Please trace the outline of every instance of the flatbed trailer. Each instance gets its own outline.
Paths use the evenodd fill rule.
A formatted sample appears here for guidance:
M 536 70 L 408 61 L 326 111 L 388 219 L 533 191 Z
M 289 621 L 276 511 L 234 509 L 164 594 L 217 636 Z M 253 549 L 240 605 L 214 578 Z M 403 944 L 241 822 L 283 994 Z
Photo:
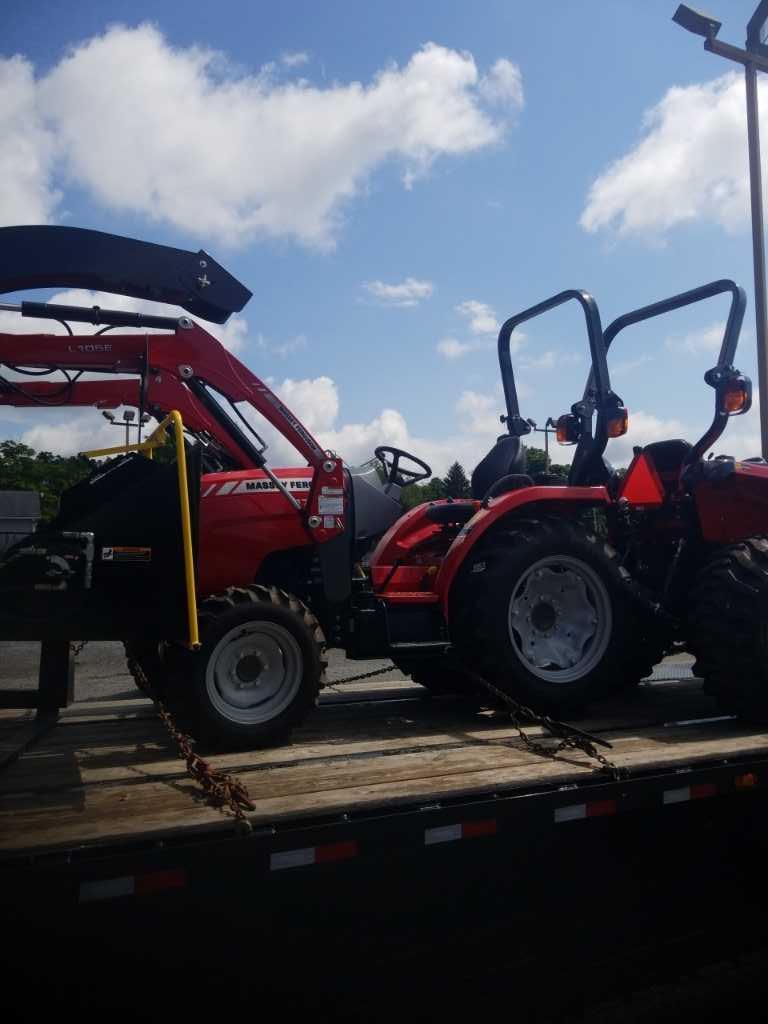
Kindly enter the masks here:
M 606 755 L 625 775 L 617 780 L 579 750 L 550 759 L 528 749 L 504 712 L 474 709 L 458 699 L 429 699 L 411 683 L 371 682 L 324 693 L 319 709 L 284 747 L 214 756 L 210 761 L 245 781 L 255 805 L 246 833 L 228 811 L 209 806 L 193 783 L 149 700 L 82 701 L 62 711 L 60 723 L 0 774 L 0 898 L 7 937 L 17 938 L 11 963 L 18 976 L 37 977 L 41 962 L 82 999 L 113 1001 L 115 980 L 106 964 L 138 967 L 120 1000 L 136 996 L 162 963 L 165 997 L 176 1007 L 192 964 L 207 967 L 206 979 L 251 995 L 279 994 L 283 1006 L 294 1010 L 325 995 L 337 1019 L 365 993 L 379 1008 L 414 984 L 426 999 L 468 997 L 462 978 L 485 976 L 473 1006 L 489 988 L 488 975 L 532 979 L 544 961 L 557 968 L 558 986 L 545 994 L 546 1007 L 573 992 L 619 983 L 628 961 L 659 961 L 659 950 L 675 949 L 672 962 L 724 940 L 727 952 L 768 938 L 763 889 L 768 781 L 768 731 L 719 714 L 695 679 L 649 681 L 597 709 L 578 726 L 613 743 Z M 0 711 L 0 742 L 9 745 L 33 712 Z M 101 963 L 98 979 L 83 980 L 82 957 Z M 528 728 L 531 739 L 552 745 L 538 726 Z M 434 985 L 435 957 L 440 965 L 440 984 Z

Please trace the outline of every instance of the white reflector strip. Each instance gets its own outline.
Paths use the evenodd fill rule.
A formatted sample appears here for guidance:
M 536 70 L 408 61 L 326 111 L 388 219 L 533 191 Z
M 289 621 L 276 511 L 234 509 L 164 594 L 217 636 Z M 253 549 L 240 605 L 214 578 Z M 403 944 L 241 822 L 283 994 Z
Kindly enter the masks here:
M 216 490 L 217 484 L 210 484 L 205 490 L 202 495 L 204 497 L 211 495 Z
M 218 492 L 218 496 L 229 494 L 237 485 L 239 481 L 230 481 L 224 483 L 220 488 Z
M 663 804 L 669 804 L 684 802 L 691 799 L 691 791 L 690 787 L 683 787 L 664 791 L 663 796 Z
M 311 865 L 315 863 L 316 857 L 316 848 L 312 847 L 278 852 L 270 855 L 270 870 L 277 870 L 293 867 Z
M 460 823 L 451 825 L 433 828 L 424 830 L 424 839 L 425 845 L 454 841 L 462 839 L 462 826 Z
M 587 804 L 577 804 L 556 808 L 554 814 L 554 821 L 557 823 L 567 821 L 582 819 L 587 817 Z
M 133 895 L 135 890 L 135 881 L 133 876 L 127 876 L 118 878 L 81 883 L 79 891 L 79 903 L 114 898 L 129 895 Z

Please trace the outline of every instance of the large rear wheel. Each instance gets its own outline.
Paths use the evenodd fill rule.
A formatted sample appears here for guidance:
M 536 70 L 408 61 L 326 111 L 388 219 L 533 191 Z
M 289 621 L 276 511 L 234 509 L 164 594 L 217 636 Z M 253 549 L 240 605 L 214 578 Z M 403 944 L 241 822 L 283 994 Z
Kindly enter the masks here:
M 555 517 L 521 520 L 483 541 L 468 559 L 458 586 L 453 637 L 466 663 L 515 698 L 540 710 L 559 712 L 575 709 L 594 699 L 623 689 L 650 674 L 653 665 L 663 657 L 664 643 L 652 619 L 628 591 L 627 578 L 612 548 L 580 525 Z
M 705 679 L 705 689 L 714 696 L 725 711 L 758 721 L 768 721 L 768 538 L 756 537 L 720 549 L 698 575 L 691 596 L 689 647 L 696 658 L 694 674 Z

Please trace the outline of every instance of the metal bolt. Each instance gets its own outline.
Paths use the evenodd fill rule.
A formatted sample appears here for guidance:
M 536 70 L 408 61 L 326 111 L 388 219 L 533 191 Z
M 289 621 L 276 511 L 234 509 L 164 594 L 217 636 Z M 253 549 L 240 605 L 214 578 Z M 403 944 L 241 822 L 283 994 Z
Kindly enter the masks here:
M 330 460 L 326 460 L 323 464 L 323 468 L 324 472 L 328 473 L 332 473 L 336 467 L 336 463 Z
M 313 529 L 317 528 L 321 526 L 322 520 L 320 516 L 316 515 L 311 515 L 308 519 L 308 523 L 309 527 Z

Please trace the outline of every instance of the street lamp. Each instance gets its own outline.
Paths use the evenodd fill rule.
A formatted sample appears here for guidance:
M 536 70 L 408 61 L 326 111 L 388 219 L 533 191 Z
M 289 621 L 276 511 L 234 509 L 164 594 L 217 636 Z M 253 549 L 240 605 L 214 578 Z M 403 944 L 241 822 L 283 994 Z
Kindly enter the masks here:
M 527 423 L 531 426 L 532 431 L 537 432 L 545 433 L 545 472 L 549 472 L 550 464 L 548 438 L 550 433 L 556 433 L 556 424 L 552 417 L 548 417 L 544 428 L 538 428 L 536 422 L 531 419 L 527 419 Z
M 117 420 L 115 416 L 111 411 L 103 410 L 102 414 L 111 424 L 120 427 L 125 426 L 125 441 L 126 447 L 130 442 L 130 430 L 136 415 L 135 410 L 129 409 L 125 409 L 121 420 Z M 138 440 L 141 441 L 141 427 L 149 421 L 150 416 L 144 412 L 136 425 L 138 433 Z
M 704 37 L 704 49 L 743 65 L 745 69 L 753 254 L 758 373 L 760 397 L 761 447 L 763 458 L 768 458 L 768 328 L 764 231 L 757 88 L 757 70 L 768 71 L 768 0 L 761 0 L 747 25 L 746 50 L 716 40 L 721 24 L 717 19 L 683 4 L 679 5 L 672 20 L 690 32 Z

